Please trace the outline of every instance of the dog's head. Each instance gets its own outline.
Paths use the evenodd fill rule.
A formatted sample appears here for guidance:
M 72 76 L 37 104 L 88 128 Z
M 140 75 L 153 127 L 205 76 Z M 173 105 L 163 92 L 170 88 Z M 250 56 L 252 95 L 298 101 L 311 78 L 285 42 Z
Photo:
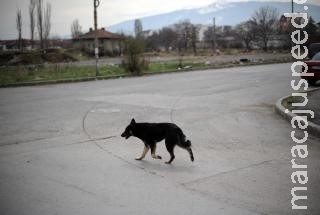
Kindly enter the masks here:
M 133 130 L 136 123 L 134 119 L 132 119 L 130 124 L 126 127 L 125 131 L 121 134 L 121 137 L 125 137 L 127 139 L 132 136 L 133 136 Z

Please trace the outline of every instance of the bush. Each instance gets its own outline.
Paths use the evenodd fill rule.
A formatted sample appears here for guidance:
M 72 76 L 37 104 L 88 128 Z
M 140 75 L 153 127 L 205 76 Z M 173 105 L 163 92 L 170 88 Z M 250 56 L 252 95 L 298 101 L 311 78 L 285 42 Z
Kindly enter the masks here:
M 147 70 L 148 68 L 149 62 L 145 60 L 142 56 L 143 50 L 143 41 L 137 38 L 128 38 L 126 42 L 125 43 L 125 59 L 122 64 L 126 71 L 127 72 L 129 72 L 134 75 L 140 75 L 143 70 Z

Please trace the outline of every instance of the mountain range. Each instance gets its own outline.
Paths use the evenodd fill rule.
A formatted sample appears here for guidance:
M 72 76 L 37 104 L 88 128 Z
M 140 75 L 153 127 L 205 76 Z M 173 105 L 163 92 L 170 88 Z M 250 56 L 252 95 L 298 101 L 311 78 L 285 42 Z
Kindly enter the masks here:
M 283 3 L 285 2 L 233 2 L 229 3 L 221 1 L 223 3 L 214 3 L 207 6 L 199 8 L 178 10 L 173 12 L 138 18 L 142 21 L 144 31 L 145 30 L 156 30 L 180 22 L 178 21 L 189 20 L 192 24 L 212 25 L 213 17 L 215 17 L 216 25 L 229 25 L 233 26 L 242 22 L 249 20 L 252 16 L 259 8 L 267 6 L 277 8 L 280 14 L 291 12 L 291 2 Z M 305 12 L 317 22 L 320 22 L 320 6 L 308 4 L 302 5 L 294 4 L 294 12 Z M 133 34 L 134 28 L 134 20 L 129 20 L 110 26 L 106 27 L 107 30 L 113 32 L 123 32 L 127 34 Z M 308 6 L 308 10 L 304 10 L 304 6 Z

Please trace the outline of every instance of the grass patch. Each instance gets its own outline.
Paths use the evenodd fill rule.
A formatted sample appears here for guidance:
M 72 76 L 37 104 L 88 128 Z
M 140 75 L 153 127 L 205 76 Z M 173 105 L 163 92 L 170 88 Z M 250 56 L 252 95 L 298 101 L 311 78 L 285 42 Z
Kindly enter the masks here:
M 287 98 L 282 101 L 282 105 L 287 109 L 291 111 L 294 109 L 292 105 L 292 103 L 296 103 L 299 102 L 299 99 L 296 97 L 291 96 Z
M 174 62 L 165 62 L 155 63 L 151 63 L 149 64 L 149 68 L 147 72 L 151 73 L 155 73 L 159 72 L 159 73 L 167 71 L 172 71 L 177 70 L 178 66 L 178 62 L 172 61 Z
M 116 65 L 117 66 L 102 66 L 99 71 L 100 75 L 103 76 L 113 76 L 120 75 L 118 76 L 125 75 L 127 74 L 124 69 L 120 66 Z
M 56 80 L 71 79 L 86 78 L 95 77 L 96 73 L 95 66 L 84 66 L 78 67 L 80 66 L 54 65 L 43 65 L 39 66 L 25 66 L 3 67 L 0 68 L 0 85 L 4 85 L 8 84 L 28 82 L 39 81 L 47 81 Z M 125 74 L 123 69 L 119 67 L 115 66 L 102 66 L 99 71 L 101 76 L 108 76 L 121 75 Z
M 204 64 L 206 63 L 196 63 L 189 61 L 191 62 L 183 62 L 183 67 L 181 68 L 179 68 L 179 61 L 168 61 L 170 62 L 151 63 L 150 64 L 147 73 L 158 73 L 175 71 L 183 69 L 185 70 L 189 69 L 198 70 L 205 69 L 209 69 L 210 67 L 211 66 Z

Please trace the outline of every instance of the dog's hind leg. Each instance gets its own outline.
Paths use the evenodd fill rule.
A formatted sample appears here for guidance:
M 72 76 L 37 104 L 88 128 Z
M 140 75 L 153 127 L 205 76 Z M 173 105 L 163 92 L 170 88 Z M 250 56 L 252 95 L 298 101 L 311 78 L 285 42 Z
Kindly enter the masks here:
M 149 150 L 149 146 L 145 145 L 145 146 L 142 153 L 140 157 L 135 158 L 135 160 L 142 160 L 146 155 Z
M 151 154 L 152 158 L 157 159 L 162 159 L 162 157 L 158 155 L 154 154 L 156 153 L 156 144 L 153 144 L 151 147 Z
M 168 153 L 169 151 L 170 156 L 170 160 L 164 163 L 168 164 L 172 164 L 171 163 L 175 158 L 174 151 L 175 143 L 174 139 L 168 138 L 170 139 L 166 139 L 165 143 Z

